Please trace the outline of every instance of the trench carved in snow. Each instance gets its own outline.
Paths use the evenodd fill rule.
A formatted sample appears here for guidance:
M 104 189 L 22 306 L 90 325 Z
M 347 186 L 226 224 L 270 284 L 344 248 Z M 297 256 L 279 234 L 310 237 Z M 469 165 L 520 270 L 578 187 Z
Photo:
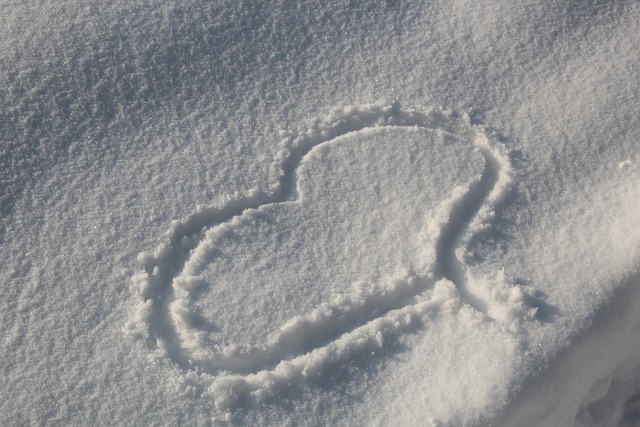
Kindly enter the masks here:
M 508 285 L 500 275 L 490 280 L 473 276 L 461 257 L 469 239 L 490 225 L 497 207 L 508 193 L 512 182 L 512 169 L 507 150 L 493 133 L 479 125 L 471 124 L 468 117 L 434 109 L 425 111 L 402 110 L 397 106 L 366 106 L 347 109 L 301 133 L 287 136 L 274 164 L 275 179 L 269 188 L 230 201 L 222 206 L 200 209 L 184 221 L 174 221 L 166 242 L 154 254 L 140 256 L 145 269 L 133 278 L 133 289 L 140 300 L 124 330 L 129 334 L 143 339 L 156 354 L 171 360 L 186 372 L 196 372 L 207 379 L 202 382 L 221 408 L 228 407 L 241 395 L 259 397 L 284 384 L 318 372 L 325 366 L 382 346 L 387 338 L 415 330 L 417 321 L 433 313 L 466 303 L 485 315 L 488 320 L 499 321 L 532 316 L 533 310 L 526 305 L 525 296 L 520 288 Z M 471 144 L 484 164 L 480 173 L 455 188 L 437 207 L 425 206 L 435 212 L 421 233 L 425 259 L 421 265 L 382 283 L 361 286 L 322 303 L 305 315 L 294 316 L 260 344 L 240 345 L 217 343 L 203 339 L 203 334 L 194 324 L 193 294 L 200 285 L 191 276 L 193 265 L 205 264 L 217 243 L 216 236 L 258 212 L 283 203 L 297 203 L 301 198 L 298 180 L 298 169 L 313 149 L 354 133 L 413 128 L 432 136 L 434 132 Z

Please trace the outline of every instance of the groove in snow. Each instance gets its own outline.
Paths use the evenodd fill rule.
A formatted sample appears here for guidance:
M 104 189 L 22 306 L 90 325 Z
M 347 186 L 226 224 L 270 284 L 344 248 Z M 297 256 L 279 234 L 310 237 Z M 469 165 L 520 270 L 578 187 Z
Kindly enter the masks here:
M 140 300 L 125 328 L 127 334 L 143 339 L 155 353 L 172 361 L 191 377 L 196 374 L 221 409 L 233 407 L 242 397 L 260 398 L 296 379 L 317 374 L 323 367 L 378 348 L 390 337 L 413 331 L 425 316 L 466 303 L 485 315 L 487 319 L 498 321 L 532 316 L 534 310 L 526 306 L 524 292 L 516 286 L 507 286 L 499 274 L 497 282 L 474 277 L 461 259 L 460 253 L 473 235 L 482 231 L 493 218 L 496 207 L 509 191 L 512 179 L 512 169 L 507 150 L 498 140 L 497 136 L 482 126 L 471 124 L 468 117 L 434 109 L 425 111 L 403 110 L 396 106 L 366 106 L 349 108 L 299 134 L 287 137 L 274 165 L 274 180 L 268 188 L 230 201 L 221 207 L 201 208 L 184 221 L 174 221 L 168 235 L 168 242 L 160 246 L 153 255 L 140 255 L 145 270 L 132 277 L 133 289 Z M 420 271 L 393 278 L 389 283 L 357 288 L 351 293 L 321 304 L 307 315 L 291 318 L 268 341 L 258 346 L 217 345 L 203 346 L 197 331 L 191 327 L 192 312 L 190 305 L 192 286 L 187 271 L 202 253 L 212 250 L 212 235 L 226 227 L 233 227 L 233 221 L 257 209 L 285 202 L 296 202 L 299 198 L 297 171 L 303 160 L 312 150 L 341 136 L 366 130 L 402 128 L 420 128 L 454 135 L 473 144 L 484 160 L 484 171 L 480 177 L 464 186 L 458 186 L 431 220 L 422 237 L 426 257 L 430 259 Z

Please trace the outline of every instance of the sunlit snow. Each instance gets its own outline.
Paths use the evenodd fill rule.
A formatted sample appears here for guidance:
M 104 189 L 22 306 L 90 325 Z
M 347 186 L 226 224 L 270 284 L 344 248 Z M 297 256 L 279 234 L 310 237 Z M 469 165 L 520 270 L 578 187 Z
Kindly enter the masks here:
M 0 305 L 0 425 L 320 425 L 549 426 L 638 426 L 640 421 L 640 6 L 636 1 L 362 1 L 0 2 L 0 275 L 4 287 Z

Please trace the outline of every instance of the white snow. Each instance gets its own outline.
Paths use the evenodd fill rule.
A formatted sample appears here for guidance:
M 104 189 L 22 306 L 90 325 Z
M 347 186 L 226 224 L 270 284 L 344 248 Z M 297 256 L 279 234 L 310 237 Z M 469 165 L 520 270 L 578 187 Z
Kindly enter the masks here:
M 640 167 L 640 4 L 631 0 L 601 1 L 289 1 L 0 2 L 0 276 L 4 291 L 0 303 L 0 425 L 239 425 L 640 426 Z

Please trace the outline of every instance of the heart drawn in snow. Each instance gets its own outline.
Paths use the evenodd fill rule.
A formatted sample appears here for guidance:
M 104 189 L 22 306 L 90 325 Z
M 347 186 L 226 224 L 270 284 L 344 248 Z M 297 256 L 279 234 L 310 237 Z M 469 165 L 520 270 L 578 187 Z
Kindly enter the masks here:
M 157 355 L 169 358 L 186 371 L 199 372 L 219 407 L 228 407 L 241 395 L 259 397 L 271 389 L 318 372 L 321 368 L 383 345 L 386 337 L 413 331 L 419 320 L 453 305 L 466 303 L 494 321 L 533 315 L 520 288 L 506 284 L 502 275 L 490 280 L 475 278 L 458 255 L 472 236 L 486 228 L 510 186 L 512 177 L 508 153 L 494 136 L 465 117 L 439 111 L 403 111 L 396 107 L 369 106 L 349 109 L 305 132 L 288 138 L 276 164 L 278 179 L 269 191 L 260 191 L 217 208 L 201 209 L 184 222 L 174 222 L 169 241 L 153 254 L 141 257 L 146 269 L 132 279 L 141 300 L 126 327 L 127 333 L 144 339 Z
M 272 203 L 244 213 L 225 226 L 209 230 L 175 282 L 185 296 L 174 303 L 174 307 L 188 308 L 189 315 L 182 315 L 184 344 L 195 358 L 210 360 L 210 364 L 217 364 L 216 355 L 232 349 L 239 354 L 268 345 L 288 321 L 311 312 L 322 304 L 351 293 L 354 283 L 375 286 L 407 271 L 426 274 L 421 231 L 425 228 L 426 215 L 450 198 L 456 186 L 467 186 L 482 175 L 483 159 L 473 146 L 441 131 L 418 128 L 387 128 L 363 130 L 342 136 L 315 148 L 306 156 L 297 171 L 298 196 L 295 201 Z M 300 333 L 298 348 L 289 348 L 281 356 L 307 351 L 326 343 L 326 338 Z M 354 320 L 331 333 L 335 336 L 364 322 Z M 274 366 L 282 357 L 252 365 L 251 369 Z M 372 314 L 359 313 L 372 319 L 378 307 L 366 307 Z

